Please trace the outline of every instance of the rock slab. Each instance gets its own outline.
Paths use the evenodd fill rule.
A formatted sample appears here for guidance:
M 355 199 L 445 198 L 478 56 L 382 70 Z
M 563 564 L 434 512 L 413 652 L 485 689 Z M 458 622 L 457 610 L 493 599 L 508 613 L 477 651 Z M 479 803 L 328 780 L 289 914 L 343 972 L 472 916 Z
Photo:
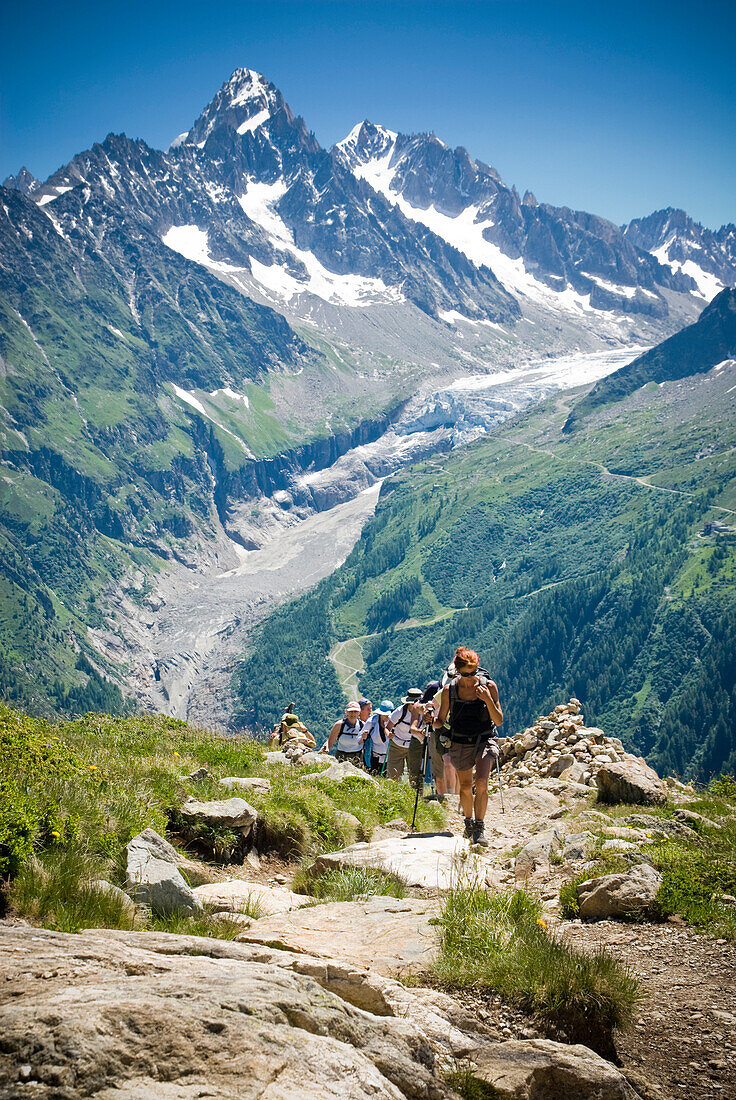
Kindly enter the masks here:
M 581 883 L 577 888 L 577 895 L 580 917 L 585 920 L 602 920 L 611 918 L 641 916 L 652 910 L 662 879 L 661 874 L 650 865 L 643 863 L 635 866 L 628 872 L 603 876 Z
M 271 886 L 237 879 L 228 881 L 223 881 L 195 888 L 194 893 L 201 903 L 212 907 L 217 911 L 244 913 L 256 909 L 260 912 L 254 918 L 292 910 L 307 904 L 313 903 L 314 899 L 306 895 L 297 894 L 283 887 Z
M 126 888 L 136 901 L 149 905 L 154 912 L 165 914 L 180 912 L 193 912 L 202 908 L 200 903 L 178 869 L 176 851 L 168 842 L 149 827 L 135 837 L 126 845 Z
M 435 900 L 374 897 L 361 901 L 327 903 L 300 910 L 294 914 L 284 913 L 254 921 L 238 938 L 238 942 L 263 944 L 349 962 L 355 966 L 363 966 L 384 975 L 426 970 L 436 951 L 437 929 L 430 922 L 438 916 L 438 904 Z
M 41 1100 L 63 1097 L 94 1096 L 104 1100 L 188 1100 L 205 1095 L 223 1100 L 303 1100 L 306 1096 L 329 1100 L 447 1100 L 454 1095 L 435 1071 L 433 1049 L 412 1023 L 390 1015 L 374 1015 L 351 1004 L 330 990 L 326 966 L 306 958 L 300 974 L 292 955 L 236 944 L 163 934 L 122 934 L 106 930 L 72 935 L 18 926 L 4 929 L 0 938 L 0 961 L 5 997 L 0 1007 L 0 1095 L 30 1095 Z M 345 966 L 336 977 L 348 989 L 355 983 Z M 386 1002 L 375 989 L 379 1004 Z
M 310 867 L 310 874 L 317 875 L 347 866 L 377 868 L 397 875 L 409 886 L 435 890 L 445 890 L 461 878 L 465 881 L 484 883 L 487 865 L 483 860 L 471 855 L 469 842 L 463 838 L 442 834 L 389 837 L 375 842 L 359 842 L 338 851 L 319 856 Z M 489 840 L 494 840 L 489 832 Z

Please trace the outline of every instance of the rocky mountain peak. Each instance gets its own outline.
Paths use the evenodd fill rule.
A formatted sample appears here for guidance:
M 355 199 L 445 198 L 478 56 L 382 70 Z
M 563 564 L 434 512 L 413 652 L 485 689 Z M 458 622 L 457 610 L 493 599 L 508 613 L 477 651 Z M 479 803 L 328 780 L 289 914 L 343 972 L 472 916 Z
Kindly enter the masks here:
M 397 133 L 367 120 L 355 126 L 345 138 L 334 146 L 333 151 L 341 162 L 349 169 L 353 169 L 372 160 L 383 159 L 395 145 L 398 137 Z
M 9 189 L 18 191 L 27 195 L 34 193 L 40 187 L 40 183 L 24 165 L 16 176 L 9 175 L 3 182 L 2 186 Z
M 222 86 L 195 122 L 191 129 L 173 141 L 172 147 L 193 144 L 202 147 L 212 133 L 218 130 L 229 130 L 241 135 L 253 133 L 283 111 L 291 123 L 294 118 L 280 91 L 261 74 L 247 68 L 237 68 Z

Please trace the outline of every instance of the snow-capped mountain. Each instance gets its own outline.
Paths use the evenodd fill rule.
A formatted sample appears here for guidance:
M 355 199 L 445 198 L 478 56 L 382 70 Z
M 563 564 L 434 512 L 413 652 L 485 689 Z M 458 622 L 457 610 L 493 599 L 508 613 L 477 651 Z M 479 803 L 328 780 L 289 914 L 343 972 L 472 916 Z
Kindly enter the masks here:
M 663 318 L 669 313 L 664 290 L 698 294 L 699 286 L 686 271 L 676 270 L 611 223 L 594 215 L 539 203 L 529 191 L 521 200 L 515 189 L 507 187 L 493 168 L 472 159 L 464 148 L 451 149 L 433 134 L 404 135 L 364 121 L 334 147 L 337 158 L 403 212 L 406 217 L 424 225 L 463 252 L 476 266 L 487 265 L 521 304 L 530 303 L 562 312 L 588 309 Z
M 736 225 L 728 223 L 715 232 L 697 223 L 682 210 L 667 208 L 631 222 L 624 229 L 624 235 L 638 247 L 648 250 L 662 263 L 691 277 L 695 283 L 699 294 L 708 301 L 725 287 L 736 284 Z
M 24 165 L 16 176 L 9 176 L 3 181 L 2 186 L 11 190 L 16 190 L 25 195 L 29 195 L 38 190 L 41 184 Z

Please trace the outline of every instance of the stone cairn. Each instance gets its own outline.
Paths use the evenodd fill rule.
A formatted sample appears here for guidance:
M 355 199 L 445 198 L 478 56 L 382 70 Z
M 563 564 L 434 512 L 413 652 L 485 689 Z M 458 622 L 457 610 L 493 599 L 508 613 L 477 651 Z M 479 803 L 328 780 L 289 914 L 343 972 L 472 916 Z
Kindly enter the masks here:
M 558 705 L 549 715 L 539 717 L 536 723 L 515 736 L 500 741 L 503 783 L 508 786 L 527 786 L 542 777 L 557 778 L 596 789 L 596 774 L 605 765 L 639 759 L 626 752 L 620 739 L 607 736 L 601 728 L 586 727 L 579 700 L 573 698 L 566 704 Z

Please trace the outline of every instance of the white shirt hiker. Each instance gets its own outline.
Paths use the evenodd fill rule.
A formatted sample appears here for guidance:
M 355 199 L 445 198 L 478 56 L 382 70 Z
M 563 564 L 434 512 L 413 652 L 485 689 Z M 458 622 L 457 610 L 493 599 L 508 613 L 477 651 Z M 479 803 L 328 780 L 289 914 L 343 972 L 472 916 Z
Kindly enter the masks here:
M 377 712 L 368 719 L 363 728 L 363 733 L 367 732 L 372 742 L 371 749 L 372 754 L 379 760 L 383 760 L 386 754 L 389 743 L 387 733 L 381 731 L 379 720 L 381 716 Z
M 342 729 L 338 737 L 335 748 L 342 752 L 360 752 L 363 747 L 362 733 L 363 729 L 363 724 L 359 720 L 352 726 L 348 724 L 347 720 L 344 720 Z
M 411 727 L 413 719 L 410 707 L 406 704 L 402 704 L 394 710 L 390 716 L 390 721 L 393 727 L 393 739 L 396 744 L 401 747 L 408 747 L 411 740 Z

